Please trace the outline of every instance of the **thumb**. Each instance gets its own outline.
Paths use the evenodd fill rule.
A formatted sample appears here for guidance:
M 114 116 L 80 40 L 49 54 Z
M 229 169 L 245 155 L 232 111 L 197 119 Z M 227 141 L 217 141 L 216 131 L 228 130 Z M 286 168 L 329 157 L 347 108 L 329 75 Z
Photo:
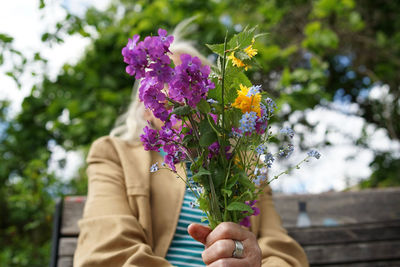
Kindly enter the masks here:
M 205 246 L 206 242 L 206 239 L 208 235 L 212 230 L 209 227 L 194 223 L 193 223 L 188 226 L 188 233 L 196 240 L 204 244 Z

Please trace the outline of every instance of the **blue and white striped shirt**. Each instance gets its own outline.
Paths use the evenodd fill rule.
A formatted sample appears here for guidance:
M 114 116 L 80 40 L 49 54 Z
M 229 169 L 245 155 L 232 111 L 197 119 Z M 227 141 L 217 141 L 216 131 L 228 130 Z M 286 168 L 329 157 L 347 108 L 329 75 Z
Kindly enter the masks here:
M 166 259 L 173 265 L 179 267 L 202 267 L 206 266 L 202 260 L 201 255 L 204 249 L 204 245 L 192 238 L 187 231 L 187 227 L 192 223 L 201 223 L 201 219 L 207 215 L 196 206 L 192 207 L 196 201 L 196 197 L 190 189 L 186 186 L 186 190 L 183 203 L 180 214 L 177 227 L 173 239 L 167 252 Z M 187 168 L 187 173 L 188 177 L 191 177 L 190 168 Z M 208 223 L 206 221 L 202 223 Z

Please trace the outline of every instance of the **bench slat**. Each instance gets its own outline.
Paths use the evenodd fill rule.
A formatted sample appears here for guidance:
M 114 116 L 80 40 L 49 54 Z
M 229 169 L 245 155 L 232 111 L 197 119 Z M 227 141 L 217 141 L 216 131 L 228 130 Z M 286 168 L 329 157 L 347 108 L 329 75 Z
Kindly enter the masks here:
M 323 265 L 324 264 L 360 262 L 391 260 L 400 260 L 400 240 L 395 241 L 364 242 L 347 244 L 340 244 L 317 246 L 303 246 L 306 252 L 310 263 Z
M 324 226 L 324 219 L 330 218 L 337 221 L 339 225 L 343 225 L 355 223 L 370 223 L 383 221 L 400 220 L 400 188 L 389 188 L 387 189 L 374 189 L 355 192 L 338 192 L 326 193 L 315 195 L 278 195 L 274 196 L 274 200 L 276 208 L 282 219 L 283 226 L 287 228 L 296 226 L 296 222 L 298 214 L 298 201 L 307 201 L 307 210 L 313 226 Z M 64 200 L 64 206 L 62 220 L 61 234 L 69 236 L 78 235 L 79 231 L 77 223 L 82 216 L 85 201 L 86 197 L 69 197 Z
M 73 257 L 71 256 L 67 257 L 61 257 L 59 258 L 57 267 L 73 267 Z
M 82 218 L 84 206 L 86 199 L 86 197 L 81 196 L 78 196 L 74 197 L 66 197 L 64 200 L 64 207 L 62 217 L 62 221 L 61 234 L 65 236 L 75 236 L 79 234 L 78 221 Z
M 303 246 L 307 254 L 310 264 L 322 265 L 336 263 L 337 263 L 339 267 L 341 262 L 344 266 L 350 262 L 356 263 L 366 261 L 364 262 L 374 261 L 370 263 L 360 263 L 354 266 L 400 266 L 400 265 L 384 265 L 383 260 L 388 260 L 387 262 L 392 262 L 396 263 L 400 262 L 400 241 L 392 240 L 394 241 L 363 242 L 347 244 L 347 243 L 319 246 L 315 245 L 307 246 Z M 60 248 L 59 252 L 60 260 L 62 259 L 68 263 L 68 259 L 72 260 L 74 252 L 76 248 L 77 238 L 68 237 L 68 238 L 60 238 Z M 381 261 L 380 265 L 375 261 Z
M 64 238 L 60 238 L 59 249 L 58 253 L 59 257 L 68 256 L 70 257 L 73 256 L 77 245 L 77 237 L 62 237 Z
M 372 189 L 353 192 L 332 192 L 315 195 L 278 195 L 274 197 L 275 206 L 282 219 L 283 227 L 295 227 L 298 214 L 298 202 L 303 201 L 307 202 L 307 211 L 313 226 L 324 226 L 324 219 L 333 219 L 340 225 L 355 223 L 365 223 L 396 220 L 400 220 L 400 188 L 388 188 L 384 189 Z
M 395 221 L 361 224 L 353 224 L 344 226 L 326 227 L 295 228 L 288 228 L 289 235 L 303 245 L 313 245 L 326 244 L 345 243 L 358 242 L 375 241 L 396 240 L 400 240 L 400 220 Z

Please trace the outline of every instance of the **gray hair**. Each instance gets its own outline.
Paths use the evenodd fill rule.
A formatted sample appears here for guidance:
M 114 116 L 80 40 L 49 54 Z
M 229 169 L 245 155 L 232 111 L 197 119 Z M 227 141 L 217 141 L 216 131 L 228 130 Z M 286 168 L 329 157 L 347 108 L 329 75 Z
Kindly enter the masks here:
M 144 118 L 144 114 L 145 108 L 143 103 L 138 100 L 138 90 L 140 86 L 140 80 L 136 80 L 132 89 L 131 100 L 127 111 L 116 120 L 114 127 L 110 132 L 110 136 L 114 136 L 130 143 L 135 143 L 140 142 L 140 136 L 143 132 L 143 128 L 148 125 Z M 173 32 L 174 40 L 170 47 L 171 53 L 176 55 L 187 54 L 198 57 L 204 64 L 211 65 L 211 63 L 194 47 L 193 43 L 182 39 L 188 32 L 193 32 L 194 25 L 190 23 L 196 18 L 190 18 L 178 24 Z

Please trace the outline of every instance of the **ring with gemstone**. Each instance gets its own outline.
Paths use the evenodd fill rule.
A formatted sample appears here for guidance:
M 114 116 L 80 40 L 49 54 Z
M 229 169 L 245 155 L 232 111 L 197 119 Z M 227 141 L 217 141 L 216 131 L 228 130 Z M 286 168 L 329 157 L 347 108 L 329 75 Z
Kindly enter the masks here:
M 232 255 L 233 258 L 242 258 L 244 249 L 243 243 L 242 242 L 237 240 L 233 240 L 235 245 L 235 248 Z

